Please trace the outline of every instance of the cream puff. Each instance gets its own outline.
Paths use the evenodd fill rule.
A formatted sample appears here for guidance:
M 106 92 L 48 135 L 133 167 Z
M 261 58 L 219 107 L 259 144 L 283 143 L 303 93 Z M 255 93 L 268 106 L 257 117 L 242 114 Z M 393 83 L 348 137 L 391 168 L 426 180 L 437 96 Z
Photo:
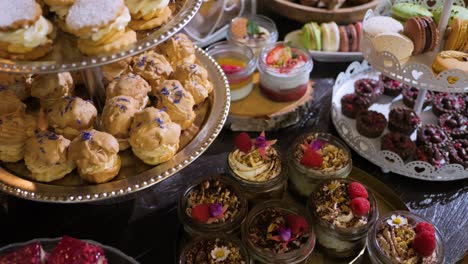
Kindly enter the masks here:
M 39 4 L 34 0 L 13 0 L 15 1 L 2 0 L 0 3 L 0 10 L 4 11 L 0 17 L 0 57 L 15 60 L 34 60 L 47 54 L 52 48 L 53 24 L 42 16 L 42 10 Z
M 7 88 L 0 87 L 0 116 L 17 112 L 20 113 L 25 113 L 26 105 L 20 100 L 18 98 L 14 92 L 10 90 L 5 89 Z
M 197 64 L 184 63 L 184 64 L 177 66 L 177 67 L 174 73 L 174 78 L 180 81 L 183 85 L 184 89 L 191 93 L 195 101 L 195 104 L 199 104 L 203 102 L 209 95 L 213 89 L 213 85 L 209 79 L 208 73 L 206 69 L 201 66 Z
M 125 73 L 131 72 L 132 70 L 130 66 L 130 62 L 133 61 L 131 57 L 127 58 L 119 61 L 102 66 L 102 70 L 105 83 L 107 84 L 109 83 L 121 75 Z
M 121 160 L 118 154 L 119 150 L 119 146 L 117 140 L 111 135 L 105 132 L 101 132 L 93 129 L 88 130 L 83 130 L 71 143 L 69 150 L 70 158 L 75 161 L 80 176 L 85 180 L 92 183 L 103 183 L 111 180 L 118 175 L 121 165 Z
M 108 101 L 114 97 L 123 95 L 132 97 L 140 102 L 140 107 L 143 108 L 148 104 L 149 100 L 148 94 L 151 90 L 150 86 L 141 76 L 130 73 L 126 73 L 115 79 L 110 83 L 108 85 L 106 89 L 106 101 Z
M 174 69 L 179 65 L 184 63 L 188 63 L 192 64 L 196 62 L 195 48 L 193 42 L 184 34 L 180 33 L 158 46 L 157 49 L 160 53 L 164 55 L 170 63 Z
M 54 129 L 57 134 L 60 134 L 71 140 L 78 135 L 79 135 L 81 130 L 92 128 L 97 115 L 97 111 L 94 105 L 90 101 L 86 101 L 78 97 L 65 96 L 60 100 L 56 101 L 46 112 L 49 125 Z
M 114 53 L 128 48 L 137 41 L 136 34 L 133 30 L 129 29 L 127 26 L 131 19 L 130 13 L 123 0 L 76 0 L 69 10 L 66 19 L 66 27 L 69 32 L 79 37 L 78 42 L 78 48 L 84 55 L 100 55 Z
M 158 99 L 158 107 L 161 109 L 165 109 L 172 121 L 180 125 L 182 130 L 184 130 L 191 126 L 195 118 L 195 113 L 193 109 L 195 103 L 193 98 L 191 94 L 185 90 L 179 81 L 175 80 L 165 80 L 156 88 L 157 92 L 155 95 Z
M 2 87 L 14 92 L 18 98 L 22 101 L 26 99 L 31 96 L 31 91 L 32 75 L 28 74 L 28 75 L 19 74 L 1 73 L 0 74 L 0 90 Z
M 22 113 L 17 112 L 12 114 L 4 115 L 0 116 L 0 160 L 6 162 L 16 162 L 24 158 L 24 148 L 26 140 L 30 137 L 34 135 L 34 131 L 36 128 L 36 120 L 32 116 Z
M 68 149 L 71 141 L 50 131 L 41 131 L 43 132 L 38 132 L 32 137 L 27 140 L 25 146 L 25 153 L 24 160 L 27 167 L 31 172 L 31 178 L 37 181 L 44 182 L 49 182 L 63 178 L 75 168 L 74 162 L 69 158 Z
M 144 162 L 151 165 L 156 165 L 168 161 L 174 157 L 178 150 L 181 131 L 181 126 L 173 122 L 172 122 L 168 114 L 162 110 L 157 109 L 153 107 L 148 107 L 135 115 L 131 126 L 129 142 L 132 148 L 133 153 Z
M 165 23 L 170 19 L 172 15 L 172 10 L 168 7 L 169 3 L 169 0 L 124 0 L 131 14 L 132 18 L 131 22 L 129 23 L 129 27 L 135 30 L 148 30 L 153 29 L 160 26 Z
M 50 108 L 52 104 L 61 99 L 65 96 L 72 96 L 74 89 L 74 82 L 72 77 L 69 72 L 61 72 L 63 73 L 47 74 L 43 74 L 35 76 L 32 81 L 31 90 L 31 95 L 36 98 L 40 99 L 41 105 L 44 109 Z
M 149 51 L 133 58 L 132 63 L 133 67 L 133 72 L 141 76 L 151 85 L 153 89 L 159 85 L 161 81 L 167 80 L 173 72 L 173 68 L 164 56 L 153 51 Z
M 140 103 L 135 99 L 129 96 L 118 96 L 110 99 L 105 105 L 101 116 L 101 120 L 104 131 L 105 131 L 112 135 L 118 140 L 119 144 L 119 150 L 126 150 L 129 146 L 128 140 L 130 128 L 134 115 L 139 111 L 140 107 Z

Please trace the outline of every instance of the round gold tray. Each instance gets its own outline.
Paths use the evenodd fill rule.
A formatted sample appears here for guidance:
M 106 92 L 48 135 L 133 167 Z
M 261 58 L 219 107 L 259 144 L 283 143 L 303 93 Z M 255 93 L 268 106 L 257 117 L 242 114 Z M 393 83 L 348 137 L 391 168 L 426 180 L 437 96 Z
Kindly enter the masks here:
M 96 201 L 124 196 L 141 190 L 156 184 L 180 171 L 200 156 L 216 138 L 225 123 L 230 108 L 230 95 L 228 83 L 223 71 L 214 60 L 198 47 L 196 53 L 199 63 L 205 67 L 214 86 L 214 91 L 204 103 L 196 107 L 195 111 L 197 115 L 193 126 L 182 132 L 180 150 L 171 161 L 153 167 L 145 164 L 133 155 L 131 150 L 121 151 L 122 166 L 118 176 L 110 182 L 95 185 L 84 182 L 75 171 L 60 180 L 49 183 L 40 183 L 28 179 L 29 172 L 22 161 L 15 163 L 0 163 L 0 190 L 19 197 L 32 200 L 57 203 L 74 203 Z

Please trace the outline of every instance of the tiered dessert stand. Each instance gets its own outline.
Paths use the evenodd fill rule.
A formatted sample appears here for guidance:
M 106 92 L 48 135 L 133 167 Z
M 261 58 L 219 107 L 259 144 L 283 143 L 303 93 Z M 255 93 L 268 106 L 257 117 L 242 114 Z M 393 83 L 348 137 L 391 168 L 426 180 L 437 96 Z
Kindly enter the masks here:
M 66 176 L 63 181 L 48 183 L 40 183 L 27 179 L 27 170 L 22 162 L 12 164 L 0 163 L 0 190 L 9 194 L 32 200 L 56 203 L 73 203 L 99 201 L 128 195 L 158 183 L 181 170 L 199 157 L 215 139 L 221 130 L 227 117 L 230 104 L 230 96 L 228 82 L 222 70 L 215 61 L 201 49 L 197 47 L 196 52 L 197 59 L 207 70 L 215 88 L 212 94 L 201 107 L 196 108 L 197 118 L 195 122 L 197 128 L 184 131 L 181 140 L 181 146 L 179 151 L 172 160 L 154 167 L 146 165 L 135 158 L 131 153 L 121 154 L 122 160 L 127 160 L 128 166 L 122 166 L 120 174 L 110 182 L 94 185 L 83 183 L 77 175 Z M 166 24 L 155 30 L 138 34 L 138 41 L 130 49 L 115 54 L 92 57 L 85 57 L 78 53 L 76 46 L 68 34 L 63 34 L 57 37 L 53 52 L 39 61 L 12 61 L 0 59 L 0 72 L 28 74 L 42 74 L 69 71 L 80 71 L 89 96 L 94 102 L 98 109 L 102 109 L 105 91 L 102 81 L 102 73 L 101 66 L 141 53 L 165 41 L 185 27 L 195 15 L 204 0 L 176 0 L 176 15 Z
M 428 0 L 397 0 L 393 1 L 383 0 L 377 7 L 375 11 L 369 10 L 363 22 L 376 15 L 388 15 L 394 2 L 410 2 L 422 5 L 431 10 L 444 6 L 439 22 L 440 42 L 435 51 L 412 57 L 406 64 L 401 65 L 394 55 L 388 52 L 377 52 L 370 41 L 363 38 L 361 42 L 361 50 L 366 61 L 361 63 L 355 62 L 350 65 L 347 70 L 338 76 L 333 90 L 332 113 L 332 120 L 342 138 L 359 154 L 380 167 L 385 172 L 391 171 L 409 177 L 431 181 L 448 181 L 468 178 L 468 170 L 458 164 L 448 164 L 438 168 L 426 162 L 418 161 L 405 162 L 394 152 L 380 150 L 380 139 L 371 139 L 360 135 L 356 129 L 355 121 L 342 115 L 340 99 L 343 95 L 353 92 L 353 81 L 363 78 L 378 78 L 379 72 L 391 78 L 420 89 L 420 92 L 415 104 L 414 110 L 421 118 L 423 123 L 436 123 L 437 121 L 433 115 L 422 109 L 423 102 L 427 91 L 458 93 L 468 93 L 468 73 L 455 69 L 450 69 L 435 75 L 431 69 L 431 65 L 436 55 L 442 48 L 444 44 L 443 38 L 449 19 L 452 5 L 466 6 L 463 0 L 432 1 Z M 397 98 L 383 103 L 374 104 L 371 109 L 387 114 L 390 110 L 390 106 L 400 106 L 402 101 Z M 415 140 L 415 134 L 411 138 Z

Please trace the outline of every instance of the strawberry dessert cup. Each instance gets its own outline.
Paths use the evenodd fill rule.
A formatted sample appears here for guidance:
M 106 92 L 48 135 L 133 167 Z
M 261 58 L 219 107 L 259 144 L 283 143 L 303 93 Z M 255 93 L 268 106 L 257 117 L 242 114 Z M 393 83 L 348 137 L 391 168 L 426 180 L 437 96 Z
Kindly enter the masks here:
M 260 74 L 260 88 L 264 95 L 272 100 L 282 102 L 295 101 L 301 98 L 306 93 L 309 81 L 309 77 L 313 67 L 313 62 L 309 52 L 302 48 L 295 47 L 283 42 L 278 42 L 263 49 L 258 59 L 258 67 Z

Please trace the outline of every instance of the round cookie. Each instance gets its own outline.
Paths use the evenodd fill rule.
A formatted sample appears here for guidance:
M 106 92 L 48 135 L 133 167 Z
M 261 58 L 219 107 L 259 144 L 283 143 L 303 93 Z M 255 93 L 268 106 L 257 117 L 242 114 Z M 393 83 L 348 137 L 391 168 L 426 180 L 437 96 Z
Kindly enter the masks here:
M 339 27 L 340 37 L 340 47 L 339 51 L 342 52 L 348 52 L 349 50 L 349 41 L 350 41 L 348 37 L 347 30 L 345 26 L 341 26 Z
M 160 15 L 149 20 L 139 19 L 141 20 L 133 20 L 129 22 L 129 27 L 133 29 L 134 30 L 138 30 L 138 31 L 142 30 L 146 30 L 153 29 L 162 25 L 166 23 L 172 17 L 172 13 L 171 8 L 167 7 L 165 8 L 164 8 Z

